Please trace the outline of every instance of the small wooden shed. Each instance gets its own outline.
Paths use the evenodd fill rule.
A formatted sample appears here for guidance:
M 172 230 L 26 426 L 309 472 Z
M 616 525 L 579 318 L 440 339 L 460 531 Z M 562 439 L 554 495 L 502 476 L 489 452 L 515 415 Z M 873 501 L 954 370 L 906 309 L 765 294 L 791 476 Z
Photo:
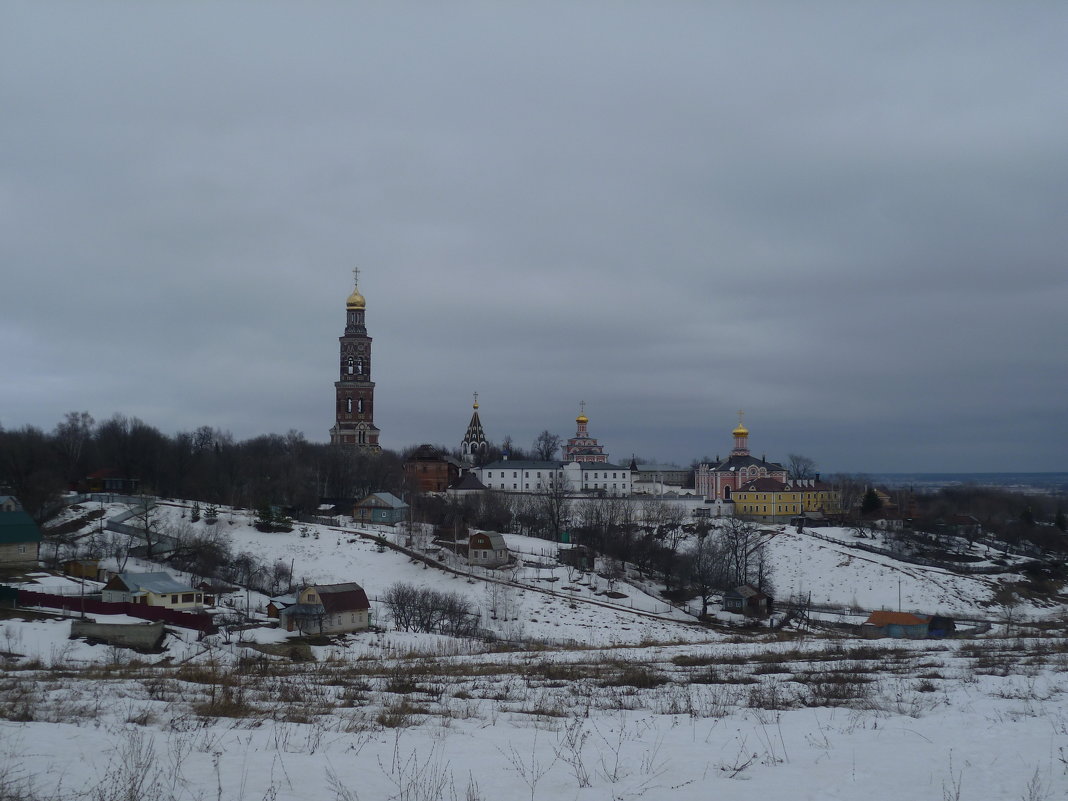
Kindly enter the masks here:
M 723 610 L 725 611 L 757 617 L 766 617 L 770 611 L 772 598 L 752 585 L 745 584 L 725 592 L 723 596 Z

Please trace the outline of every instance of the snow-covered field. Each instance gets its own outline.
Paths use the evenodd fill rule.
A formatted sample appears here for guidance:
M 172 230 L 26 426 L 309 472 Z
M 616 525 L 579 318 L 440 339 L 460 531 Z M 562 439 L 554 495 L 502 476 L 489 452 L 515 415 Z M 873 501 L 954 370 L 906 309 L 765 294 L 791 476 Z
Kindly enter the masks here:
M 373 599 L 400 580 L 468 596 L 501 637 L 529 644 L 505 649 L 480 642 L 395 631 L 355 634 L 309 648 L 314 661 L 298 662 L 264 652 L 289 637 L 277 628 L 255 628 L 198 638 L 195 632 L 171 629 L 162 654 L 143 655 L 68 638 L 69 622 L 51 617 L 0 620 L 0 799 L 363 799 L 849 799 L 1053 799 L 1068 796 L 1068 642 L 1063 624 L 972 640 L 906 642 L 841 640 L 809 635 L 733 637 L 691 624 L 689 616 L 630 584 L 617 585 L 625 598 L 608 598 L 606 580 L 551 565 L 553 543 L 508 536 L 523 563 L 514 569 L 471 571 L 447 552 L 439 556 L 458 573 L 429 566 L 347 530 L 311 526 L 308 533 L 260 534 L 241 516 L 216 523 L 232 539 L 233 551 L 294 565 L 294 576 L 317 582 L 358 581 Z M 983 616 L 996 582 L 988 577 L 963 577 L 853 550 L 787 530 L 772 540 L 777 594 L 811 593 L 813 603 L 897 608 L 899 583 L 903 608 Z M 78 584 L 40 572 L 33 581 L 49 591 L 76 592 Z M 179 507 L 162 507 L 175 525 L 187 525 Z M 250 593 L 253 610 L 266 599 Z

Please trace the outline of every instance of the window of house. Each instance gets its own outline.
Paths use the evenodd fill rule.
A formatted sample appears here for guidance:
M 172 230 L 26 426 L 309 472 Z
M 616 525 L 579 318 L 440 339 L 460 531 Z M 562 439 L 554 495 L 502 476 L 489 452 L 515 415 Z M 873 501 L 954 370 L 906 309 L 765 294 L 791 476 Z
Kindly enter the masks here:
M 192 593 L 187 593 L 182 595 L 182 603 L 191 603 L 195 602 L 195 595 Z
M 179 599 L 179 596 L 175 594 L 171 596 L 171 603 L 178 603 Z
M 308 601 L 310 602 L 314 602 L 316 601 L 316 597 L 315 593 L 309 593 L 307 597 Z

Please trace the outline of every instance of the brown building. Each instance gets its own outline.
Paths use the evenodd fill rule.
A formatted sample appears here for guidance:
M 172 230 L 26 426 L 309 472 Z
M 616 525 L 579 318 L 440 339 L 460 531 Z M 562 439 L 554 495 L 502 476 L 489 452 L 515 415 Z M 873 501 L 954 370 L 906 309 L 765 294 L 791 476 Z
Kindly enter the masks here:
M 374 383 L 371 379 L 371 338 L 367 334 L 365 323 L 366 301 L 356 287 L 346 301 L 346 325 L 344 333 L 340 338 L 339 380 L 335 382 L 336 404 L 336 421 L 330 432 L 331 443 L 376 451 L 380 451 L 379 436 L 380 432 L 374 423 Z M 358 270 L 353 271 L 358 283 Z
M 444 492 L 459 479 L 461 465 L 457 460 L 428 444 L 423 444 L 403 463 L 403 471 L 411 486 L 421 493 L 430 492 Z

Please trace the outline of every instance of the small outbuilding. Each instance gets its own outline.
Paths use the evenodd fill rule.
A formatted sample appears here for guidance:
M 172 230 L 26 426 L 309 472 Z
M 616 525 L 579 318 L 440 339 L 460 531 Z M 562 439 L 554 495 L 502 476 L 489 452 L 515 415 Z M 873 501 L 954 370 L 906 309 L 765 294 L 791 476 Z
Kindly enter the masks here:
M 922 639 L 928 637 L 931 617 L 902 612 L 897 612 L 886 610 L 873 611 L 861 628 L 862 634 L 867 637 L 876 638 L 880 637 Z
M 772 598 L 752 585 L 745 584 L 725 592 L 723 596 L 723 611 L 757 617 L 765 617 L 770 613 Z
M 578 545 L 562 546 L 558 548 L 558 561 L 562 564 L 572 567 L 579 570 L 587 571 L 593 568 L 594 562 L 594 557 L 588 546 Z
M 510 557 L 510 552 L 502 534 L 494 532 L 476 532 L 470 536 L 468 550 L 468 563 L 473 566 L 494 567 L 507 564 Z

